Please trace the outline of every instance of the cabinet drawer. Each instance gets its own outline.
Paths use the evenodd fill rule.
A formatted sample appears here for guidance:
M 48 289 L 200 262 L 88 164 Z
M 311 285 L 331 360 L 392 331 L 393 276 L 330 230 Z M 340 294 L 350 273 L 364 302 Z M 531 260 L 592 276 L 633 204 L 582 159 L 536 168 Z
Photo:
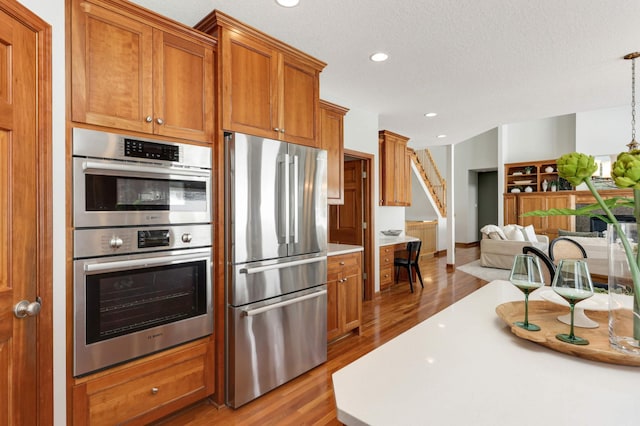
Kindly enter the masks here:
M 352 253 L 348 254 L 328 257 L 328 277 L 334 276 L 341 273 L 344 276 L 358 274 L 360 269 L 360 253 Z
M 155 417 L 152 413 L 162 407 L 175 403 L 185 397 L 200 399 L 205 397 L 209 392 L 207 386 L 207 365 L 209 361 L 205 344 L 172 356 L 168 356 L 160 365 L 159 360 L 124 370 L 112 375 L 107 375 L 74 388 L 75 397 L 84 401 L 84 407 L 74 407 L 80 412 L 86 412 L 85 422 L 77 418 L 76 424 L 109 425 Z M 157 368 L 161 365 L 167 367 Z
M 391 247 L 384 247 L 380 249 L 380 267 L 381 269 L 386 267 L 393 266 L 394 256 L 394 250 L 393 246 L 389 246 Z
M 391 284 L 393 281 L 393 274 L 394 270 L 393 265 L 389 267 L 381 268 L 380 271 L 380 286 L 383 287 L 383 286 Z

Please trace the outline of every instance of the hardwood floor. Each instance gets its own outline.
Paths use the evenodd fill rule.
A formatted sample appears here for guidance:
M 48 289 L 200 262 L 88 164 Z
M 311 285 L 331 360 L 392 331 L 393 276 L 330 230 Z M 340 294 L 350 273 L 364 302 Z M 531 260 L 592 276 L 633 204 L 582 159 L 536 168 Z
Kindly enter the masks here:
M 166 426 L 193 426 L 217 424 L 232 425 L 303 425 L 338 425 L 331 378 L 332 373 L 336 371 L 486 284 L 486 282 L 460 271 L 446 272 L 446 257 L 438 257 L 424 260 L 421 265 L 424 282 L 424 290 L 418 283 L 414 293 L 410 294 L 408 282 L 400 282 L 389 289 L 375 295 L 374 299 L 363 304 L 363 323 L 360 336 L 350 335 L 329 345 L 327 362 L 236 410 L 225 407 L 218 408 L 205 400 L 155 424 Z M 479 247 L 456 248 L 456 266 L 462 265 L 479 258 Z

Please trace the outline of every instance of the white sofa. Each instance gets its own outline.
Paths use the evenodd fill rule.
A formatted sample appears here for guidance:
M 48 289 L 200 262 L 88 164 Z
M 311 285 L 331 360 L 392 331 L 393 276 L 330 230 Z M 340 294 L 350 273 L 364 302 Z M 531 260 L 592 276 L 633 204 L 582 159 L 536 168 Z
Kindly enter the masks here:
M 516 254 L 522 254 L 522 248 L 525 246 L 532 246 L 541 250 L 546 253 L 548 252 L 549 238 L 545 235 L 536 235 L 532 227 L 522 227 L 518 225 L 508 225 L 504 227 L 498 227 L 494 225 L 487 225 L 481 229 L 482 234 L 482 238 L 480 242 L 480 262 L 481 266 L 501 269 L 511 269 Z

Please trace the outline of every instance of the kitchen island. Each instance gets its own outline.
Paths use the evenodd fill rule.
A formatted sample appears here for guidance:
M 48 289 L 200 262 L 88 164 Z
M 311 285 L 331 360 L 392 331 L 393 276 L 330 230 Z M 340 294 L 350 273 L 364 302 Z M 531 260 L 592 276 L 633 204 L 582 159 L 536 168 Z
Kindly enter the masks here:
M 638 383 L 640 379 L 640 368 L 615 365 L 586 360 L 564 354 L 516 337 L 494 311 L 497 306 L 505 302 L 523 300 L 523 294 L 507 281 L 494 281 L 333 374 L 338 420 L 347 425 L 416 425 L 420 424 L 443 425 L 543 425 L 637 425 Z M 539 298 L 535 291 L 530 299 Z

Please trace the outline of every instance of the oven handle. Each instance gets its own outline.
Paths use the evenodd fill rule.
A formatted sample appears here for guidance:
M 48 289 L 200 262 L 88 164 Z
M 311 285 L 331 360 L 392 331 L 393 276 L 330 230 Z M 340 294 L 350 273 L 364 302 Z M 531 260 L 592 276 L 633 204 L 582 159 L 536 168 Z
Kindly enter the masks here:
M 90 161 L 85 161 L 82 165 L 83 171 L 99 170 L 104 171 L 127 172 L 161 175 L 178 175 L 202 177 L 210 177 L 210 171 L 202 171 L 182 169 L 157 167 L 122 164 L 106 164 Z
M 196 260 L 202 257 L 202 253 L 194 256 L 189 255 L 185 256 L 166 256 L 154 258 L 148 258 L 129 260 L 118 261 L 103 263 L 85 264 L 83 269 L 87 272 L 98 272 L 128 268 L 137 268 L 156 265 L 162 265 L 175 264 L 178 260 L 183 261 Z
M 262 307 L 254 309 L 248 309 L 242 311 L 245 316 L 253 316 L 276 309 L 278 309 L 290 305 L 301 302 L 305 300 L 316 298 L 327 294 L 327 290 L 323 290 L 316 292 L 288 300 L 276 303 Z
M 239 272 L 249 275 L 266 271 L 279 269 L 302 265 L 312 263 L 323 261 L 327 257 L 314 257 L 316 258 L 311 258 L 292 261 L 270 265 L 262 266 L 251 268 L 242 268 Z

